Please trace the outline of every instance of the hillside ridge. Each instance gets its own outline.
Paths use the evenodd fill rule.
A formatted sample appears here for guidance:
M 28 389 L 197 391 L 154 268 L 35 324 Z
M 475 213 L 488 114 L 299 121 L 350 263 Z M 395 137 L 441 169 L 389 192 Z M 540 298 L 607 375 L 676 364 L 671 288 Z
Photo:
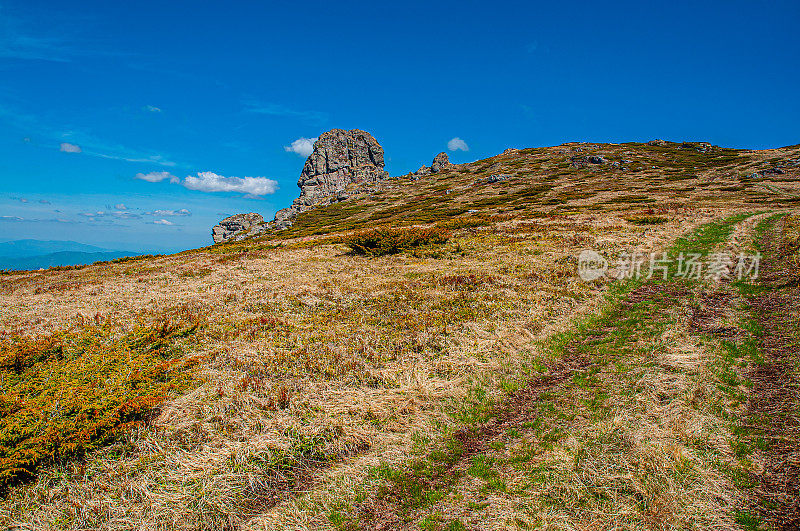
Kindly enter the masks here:
M 238 241 L 248 238 L 294 237 L 389 224 L 422 224 L 457 216 L 507 214 L 533 208 L 542 213 L 613 210 L 620 206 L 635 210 L 702 205 L 712 206 L 730 203 L 743 206 L 760 204 L 766 201 L 786 206 L 797 204 L 800 193 L 800 146 L 760 150 L 725 148 L 705 142 L 672 142 L 659 139 L 644 143 L 607 144 L 586 142 L 573 142 L 550 147 L 517 149 L 510 148 L 495 156 L 465 164 L 451 164 L 444 153 L 437 155 L 431 166 L 404 175 L 365 179 L 338 180 L 336 186 L 316 195 L 300 210 L 293 209 L 301 200 L 296 200 L 292 207 L 279 211 L 274 222 L 256 224 L 232 235 L 227 240 Z

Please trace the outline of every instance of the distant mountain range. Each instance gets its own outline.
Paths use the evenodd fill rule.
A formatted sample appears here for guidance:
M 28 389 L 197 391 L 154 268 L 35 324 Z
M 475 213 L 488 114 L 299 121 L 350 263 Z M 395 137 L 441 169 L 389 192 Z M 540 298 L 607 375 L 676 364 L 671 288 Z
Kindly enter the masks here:
M 144 253 L 139 252 L 112 250 L 72 241 L 44 240 L 27 240 L 0 242 L 0 269 L 21 270 L 37 269 L 58 266 L 81 265 L 128 256 L 136 256 Z

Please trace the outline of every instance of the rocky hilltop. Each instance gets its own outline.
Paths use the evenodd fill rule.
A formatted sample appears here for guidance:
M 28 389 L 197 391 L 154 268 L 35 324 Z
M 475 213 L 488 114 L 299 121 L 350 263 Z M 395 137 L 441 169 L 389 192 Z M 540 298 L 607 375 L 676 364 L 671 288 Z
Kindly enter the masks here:
M 300 195 L 291 206 L 277 212 L 274 221 L 265 224 L 259 214 L 241 214 L 227 218 L 212 229 L 212 235 L 215 243 L 231 240 L 236 241 L 261 233 L 273 228 L 279 230 L 289 228 L 297 215 L 318 205 L 324 205 L 347 199 L 349 187 L 385 180 L 389 175 L 384 169 L 384 150 L 370 133 L 357 129 L 347 131 L 340 129 L 334 129 L 321 135 L 315 143 L 313 151 L 306 161 L 297 184 L 301 191 Z
M 314 144 L 314 150 L 307 159 L 297 184 L 301 191 L 300 195 L 291 206 L 276 213 L 275 220 L 275 228 L 280 229 L 290 226 L 293 219 L 300 213 L 321 204 L 326 204 L 347 198 L 346 190 L 350 185 L 376 182 L 387 178 L 388 174 L 384 169 L 384 150 L 370 133 L 362 130 L 354 129 L 349 131 L 335 129 L 322 134 Z

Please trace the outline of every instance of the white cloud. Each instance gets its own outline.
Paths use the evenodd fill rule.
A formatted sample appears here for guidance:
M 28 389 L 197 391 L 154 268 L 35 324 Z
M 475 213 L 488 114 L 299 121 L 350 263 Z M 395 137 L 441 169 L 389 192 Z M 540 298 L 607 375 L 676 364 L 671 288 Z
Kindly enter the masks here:
M 151 105 L 147 105 L 143 108 L 146 110 L 153 113 L 161 113 L 162 111 L 161 109 L 155 106 Z
M 275 193 L 278 183 L 274 180 L 262 177 L 227 177 L 221 176 L 212 172 L 200 172 L 195 176 L 187 176 L 181 184 L 188 189 L 207 192 L 238 192 L 258 196 Z
M 114 208 L 117 210 L 127 210 L 127 208 L 125 204 L 121 203 L 119 204 L 114 205 Z
M 457 150 L 465 151 L 465 152 L 470 150 L 466 142 L 462 139 L 458 137 L 455 137 L 448 141 L 447 146 L 450 151 L 459 151 Z
M 161 219 L 153 221 L 154 224 L 170 226 L 175 224 L 167 220 L 163 219 Z
M 285 151 L 297 154 L 304 157 L 307 157 L 313 152 L 314 144 L 318 138 L 308 138 L 302 137 L 293 141 L 290 146 L 284 146 Z
M 81 153 L 82 151 L 80 146 L 70 143 L 64 142 L 60 144 L 60 151 L 67 153 Z
M 181 180 L 179 178 L 165 171 L 158 172 L 150 172 L 146 174 L 142 173 L 137 173 L 135 178 L 143 180 L 148 182 L 155 183 L 163 181 L 168 179 L 170 183 L 177 183 Z
M 157 210 L 150 212 L 146 214 L 160 217 L 177 216 L 192 216 L 191 212 L 186 208 L 178 210 Z
M 142 173 L 136 174 L 135 178 L 153 183 L 157 183 L 167 180 L 173 184 L 179 184 L 187 189 L 206 192 L 240 192 L 251 198 L 275 193 L 278 187 L 277 181 L 263 177 L 225 177 L 212 172 L 198 172 L 196 176 L 188 176 L 183 180 L 167 172 L 151 172 L 146 174 Z M 162 216 L 190 216 L 191 212 L 186 209 L 178 210 L 158 210 L 147 214 Z

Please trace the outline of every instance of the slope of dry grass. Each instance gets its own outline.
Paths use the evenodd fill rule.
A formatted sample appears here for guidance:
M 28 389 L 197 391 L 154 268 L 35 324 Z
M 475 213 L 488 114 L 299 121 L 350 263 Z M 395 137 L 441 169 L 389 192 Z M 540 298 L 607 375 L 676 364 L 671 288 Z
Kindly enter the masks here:
M 153 419 L 80 460 L 46 459 L 35 480 L 13 489 L 0 506 L 0 523 L 31 529 L 318 529 L 349 525 L 346 516 L 367 508 L 364 490 L 390 481 L 397 467 L 426 452 L 524 387 L 527 379 L 550 374 L 561 355 L 549 348 L 553 334 L 573 330 L 573 321 L 603 309 L 610 286 L 605 280 L 586 283 L 576 277 L 577 254 L 588 247 L 615 256 L 623 251 L 656 252 L 711 218 L 776 201 L 777 191 L 751 192 L 743 176 L 797 154 L 795 147 L 767 152 L 697 151 L 693 146 L 574 145 L 505 154 L 415 182 L 400 178 L 371 193 L 305 214 L 291 231 L 259 240 L 216 246 L 171 256 L 71 269 L 0 276 L 0 325 L 10 336 L 31 338 L 89 333 L 101 322 L 113 323 L 119 337 L 180 304 L 203 318 L 203 327 L 181 357 L 203 361 L 183 374 L 197 383 L 178 396 L 165 395 Z M 682 436 L 716 440 L 729 428 L 711 413 L 700 413 L 675 404 L 717 396 L 710 379 L 697 380 L 706 367 L 698 337 L 688 332 L 687 308 L 671 301 L 639 302 L 627 312 L 659 311 L 651 329 L 611 322 L 589 340 L 560 347 L 588 353 L 608 341 L 627 344 L 625 356 L 582 378 L 566 379 L 548 391 L 547 415 L 536 415 L 491 442 L 504 445 L 473 453 L 452 485 L 460 499 L 443 496 L 410 509 L 397 521 L 433 529 L 455 518 L 485 528 L 544 523 L 554 526 L 617 513 L 599 521 L 653 528 L 655 522 L 686 523 L 715 500 L 711 514 L 723 514 L 736 496 L 724 471 L 702 468 Z M 369 226 L 437 221 L 451 239 L 392 255 L 371 257 L 351 254 L 342 231 Z M 599 152 L 629 169 L 591 168 L 571 158 Z M 769 180 L 784 193 L 793 193 L 796 175 L 789 170 Z M 639 481 L 651 504 L 642 514 L 630 481 Z M 544 502 L 555 496 L 592 510 L 566 510 Z M 503 183 L 474 185 L 479 179 L 508 171 L 515 175 Z M 676 191 L 691 181 L 681 173 L 687 165 L 697 166 L 691 194 Z M 701 198 L 729 181 L 745 188 L 718 192 L 715 200 Z M 659 474 L 626 473 L 650 464 Z M 655 499 L 667 504 L 649 514 Z M 545 484 L 536 475 L 553 473 Z M 652 482 L 667 481 L 666 492 Z

